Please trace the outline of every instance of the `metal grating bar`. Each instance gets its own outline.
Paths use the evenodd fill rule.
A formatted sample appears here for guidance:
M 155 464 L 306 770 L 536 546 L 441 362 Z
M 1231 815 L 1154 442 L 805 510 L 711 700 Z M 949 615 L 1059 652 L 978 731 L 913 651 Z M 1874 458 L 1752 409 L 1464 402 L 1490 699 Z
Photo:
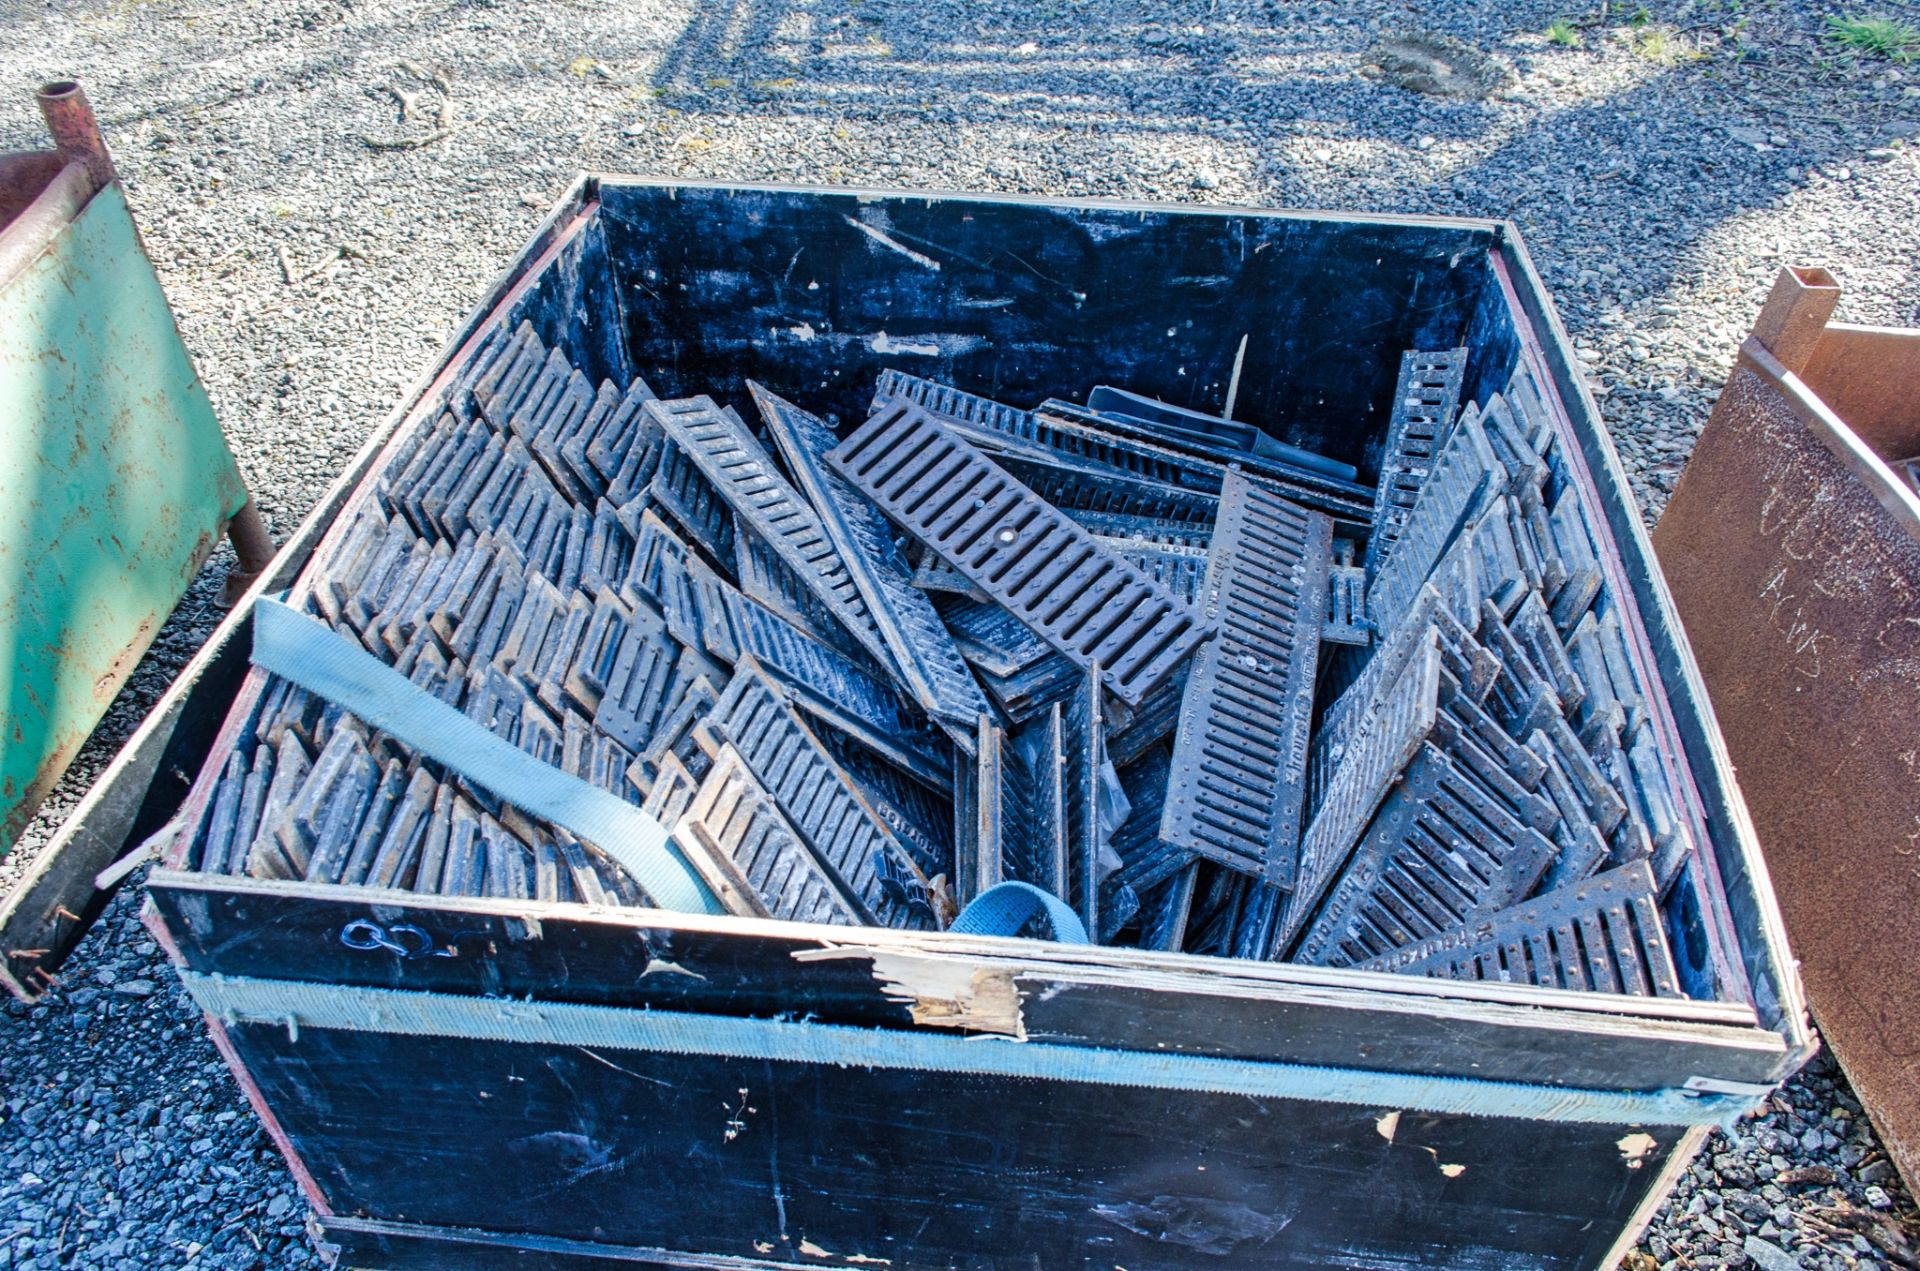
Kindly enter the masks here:
M 986 673 L 1009 678 L 1049 657 L 1056 657 L 1050 646 L 1014 615 L 994 602 L 962 599 L 944 605 L 944 622 L 962 656 Z
M 1490 516 L 1505 473 L 1477 420 L 1463 416 L 1441 449 L 1402 527 L 1392 553 L 1369 568 L 1369 614 L 1377 626 L 1390 625 L 1404 612 L 1456 536 L 1479 519 Z M 1499 517 L 1504 520 L 1505 507 L 1498 507 Z
M 1325 642 L 1365 647 L 1372 641 L 1372 631 L 1366 616 L 1366 569 L 1362 566 L 1336 564 L 1330 567 L 1326 613 L 1323 621 L 1321 637 Z
M 1203 616 L 1220 625 L 1220 635 L 1197 653 L 1183 697 L 1160 839 L 1235 869 L 1262 877 L 1278 887 L 1291 887 L 1305 791 L 1308 734 L 1328 582 L 1332 521 L 1323 514 L 1300 508 L 1238 474 L 1228 474 L 1215 530 L 1202 605 Z
M 950 761 L 944 741 L 903 699 L 895 688 L 727 586 L 724 580 L 709 576 L 696 578 L 696 590 L 715 615 L 707 626 L 725 625 L 732 662 L 748 656 L 787 687 L 797 706 L 839 728 L 929 785 L 945 789 L 950 779 Z
M 1348 966 L 1474 921 L 1526 897 L 1555 855 L 1554 843 L 1513 815 L 1501 800 L 1435 747 L 1426 745 L 1383 803 L 1291 960 L 1318 965 Z
M 1063 760 L 1064 712 L 1060 703 L 1055 703 L 1009 733 L 1002 755 L 1003 790 L 1002 871 L 1005 878 L 1032 884 L 1064 898 L 1069 874 L 1066 806 L 1068 798 Z
M 1534 447 L 1524 424 L 1516 416 L 1510 403 L 1497 392 L 1487 401 L 1480 417 L 1490 442 L 1509 474 L 1508 494 L 1526 513 L 1540 508 L 1543 492 L 1550 478 L 1550 470 Z
M 1056 456 L 1074 466 L 1095 468 L 1166 486 L 1184 486 L 1209 494 L 1216 493 L 1226 471 L 1235 467 L 1284 487 L 1292 499 L 1357 524 L 1366 524 L 1373 493 L 1350 480 L 1311 470 L 1263 455 L 1194 441 L 1171 449 L 1164 438 L 1128 419 L 1093 413 L 1066 403 L 1050 402 L 1045 412 L 1019 410 L 891 369 L 881 374 L 872 407 L 875 413 L 908 401 L 952 422 L 960 433 L 986 449 L 998 449 L 1011 439 L 1029 456 Z
M 881 505 L 888 514 L 975 581 L 1079 666 L 1102 665 L 1105 686 L 1124 702 L 1136 703 L 1211 633 L 1209 627 L 1162 587 L 1100 547 L 1087 532 L 1033 494 L 920 407 L 905 404 L 873 417 L 828 456 L 828 462 Z
M 401 804 L 407 786 L 407 766 L 397 760 L 389 760 L 383 765 L 380 780 L 354 834 L 352 845 L 334 881 L 347 885 L 363 885 L 376 855 Z
M 1352 465 L 1284 443 L 1253 426 L 1224 421 L 1250 440 L 1248 446 L 1239 446 L 1226 439 L 1124 410 L 1111 410 L 1093 405 L 1091 392 L 1087 406 L 1049 397 L 1033 410 L 1043 425 L 1073 424 L 1083 431 L 1119 435 L 1128 440 L 1233 467 L 1290 489 L 1306 503 L 1323 490 L 1365 500 L 1371 492 L 1356 485 L 1357 471 Z M 1168 410 L 1167 404 L 1136 397 L 1159 411 Z M 1193 419 L 1221 421 L 1219 416 L 1194 415 Z
M 1272 960 L 1279 956 L 1282 922 L 1287 902 L 1287 893 L 1276 887 L 1253 879 L 1246 879 L 1240 907 L 1231 931 L 1227 956 L 1251 960 Z
M 597 729 L 632 749 L 644 746 L 652 736 L 663 713 L 672 707 L 669 691 L 674 682 L 674 669 L 680 648 L 667 634 L 664 619 L 656 607 L 642 599 L 633 607 L 593 720 Z
M 591 503 L 601 492 L 597 474 L 589 472 L 585 479 L 567 463 L 561 453 L 562 445 L 583 427 L 598 424 L 597 411 L 610 410 L 616 399 L 611 384 L 604 385 L 597 394 L 587 379 L 576 370 L 568 369 L 562 390 L 549 400 L 538 419 L 522 432 L 529 449 L 558 488 L 574 503 Z
M 1373 502 L 1373 534 L 1367 538 L 1367 569 L 1374 570 L 1387 560 L 1400 538 L 1453 426 L 1453 413 L 1459 409 L 1459 385 L 1467 367 L 1467 349 L 1449 349 L 1443 353 L 1401 353 L 1399 382 L 1394 387 L 1394 408 L 1386 426 L 1386 452 L 1380 461 L 1380 483 Z
M 679 401 L 648 403 L 647 412 L 700 470 L 720 498 L 753 530 L 882 667 L 892 668 L 894 659 L 844 561 L 811 505 L 776 471 L 774 463 L 737 417 L 703 396 Z
M 1428 586 L 1417 596 L 1412 610 L 1402 621 L 1388 630 L 1361 670 L 1322 714 L 1310 760 L 1310 774 L 1317 773 L 1325 762 L 1339 759 L 1352 733 L 1383 686 L 1399 675 L 1409 660 L 1430 641 L 1438 641 L 1444 666 L 1475 700 L 1485 698 L 1501 666 L 1450 613 L 1436 590 Z M 1310 791 L 1324 785 L 1317 775 L 1310 775 Z
M 1551 612 L 1556 627 L 1563 632 L 1571 631 L 1593 606 L 1600 593 L 1603 581 L 1598 556 L 1581 502 L 1574 489 L 1570 487 L 1561 493 L 1548 514 L 1548 521 L 1557 555 L 1565 565 L 1569 577 L 1555 598 Z
M 657 468 L 648 488 L 648 497 L 685 530 L 689 538 L 723 569 L 732 569 L 734 558 L 734 516 L 688 453 L 663 437 Z M 659 410 L 685 404 L 681 402 L 655 402 L 646 403 L 643 416 L 651 425 L 659 426 Z
M 1200 527 L 1211 525 L 1217 513 L 1217 494 L 1186 490 L 1108 470 L 1066 465 L 1054 459 L 1038 461 L 1016 454 L 992 452 L 991 459 L 1042 498 L 1063 511 L 1169 519 Z
M 577 451 L 562 447 L 572 463 L 583 460 L 600 478 L 610 499 L 634 449 L 647 436 L 648 431 L 641 422 L 642 409 L 646 402 L 657 400 L 657 396 L 641 377 L 636 376 L 621 395 L 617 407 L 601 419 L 591 435 L 583 434 L 578 439 Z
M 1167 800 L 1172 759 L 1166 746 L 1153 746 L 1134 764 L 1120 769 L 1119 776 L 1130 806 L 1128 817 L 1115 832 L 1111 845 L 1121 862 L 1118 879 L 1138 892 L 1147 892 L 1192 865 L 1194 857 L 1181 846 L 1164 841 L 1160 833 Z
M 1134 514 L 1063 508 L 1073 520 L 1091 533 L 1112 538 L 1131 539 L 1151 544 L 1192 549 L 1204 553 L 1210 544 L 1212 531 L 1212 517 L 1204 523 Z
M 841 925 L 872 925 L 872 917 L 839 877 L 816 857 L 733 746 L 727 744 L 714 757 L 713 764 L 673 830 L 683 843 L 690 839 L 699 849 L 686 852 L 690 860 L 711 862 L 721 867 L 723 881 L 750 899 L 757 914 L 783 920 Z
M 817 641 L 868 666 L 879 667 L 834 612 L 805 581 L 782 560 L 771 545 L 743 524 L 736 527 L 736 571 L 741 591 Z
M 668 693 L 672 703 L 651 735 L 635 754 L 641 778 L 663 772 L 669 760 L 675 760 L 692 773 L 704 770 L 704 763 L 693 737 L 695 726 L 706 718 L 720 695 L 711 678 L 689 663 L 695 651 L 684 649 L 675 667 L 675 687 Z M 649 784 L 648 795 L 654 792 Z
M 1439 592 L 1455 619 L 1469 628 L 1478 628 L 1482 603 L 1489 600 L 1514 602 L 1525 588 L 1519 580 L 1521 571 L 1504 496 L 1499 496 L 1479 519 L 1466 527 L 1441 556 L 1425 582 Z M 1378 630 L 1388 624 L 1384 615 L 1377 607 L 1371 615 Z
M 1555 443 L 1555 431 L 1551 412 L 1526 360 L 1523 356 L 1516 364 L 1504 394 L 1515 411 L 1532 450 L 1544 458 Z
M 1205 546 L 1166 543 L 1094 533 L 1093 538 L 1099 545 L 1123 559 L 1190 606 L 1196 603 L 1203 584 L 1208 554 Z M 911 586 L 919 590 L 973 595 L 980 590 L 967 576 L 929 551 L 910 579 Z
M 953 776 L 954 800 L 954 864 L 956 901 L 963 908 L 983 892 L 1005 880 L 1007 790 L 1006 733 L 983 712 L 977 720 L 974 755 L 955 752 Z
M 1102 883 L 1119 865 L 1110 845 L 1112 835 L 1124 818 L 1116 813 L 1125 796 L 1106 756 L 1101 669 L 1096 665 L 1079 676 L 1079 685 L 1062 707 L 1062 766 L 1066 780 L 1067 870 L 1063 899 L 1073 906 L 1090 935 L 1101 931 Z
M 1388 790 L 1438 725 L 1441 657 L 1437 632 L 1424 637 L 1399 674 L 1381 688 L 1342 742 L 1322 735 L 1314 740 L 1314 748 L 1322 753 L 1318 767 L 1327 774 L 1324 784 L 1313 791 L 1311 818 L 1300 844 L 1292 891 L 1275 945 L 1285 949 L 1310 919 Z M 1323 753 L 1337 744 L 1342 749 L 1329 760 Z
M 1553 802 L 1560 817 L 1552 832 L 1558 851 L 1541 883 L 1542 890 L 1552 890 L 1584 879 L 1606 864 L 1610 855 L 1607 837 L 1569 770 L 1564 753 L 1545 731 L 1536 730 L 1529 737 L 1526 745 L 1548 763 L 1542 789 Z
M 953 806 L 949 793 L 951 772 L 943 776 L 938 789 L 911 776 L 844 732 L 821 720 L 817 726 L 810 724 L 816 737 L 846 772 L 870 805 L 914 857 L 924 878 L 953 877 L 955 856 Z M 970 752 L 976 743 L 970 735 L 961 751 Z
M 1191 668 L 1190 662 L 1151 692 L 1123 723 L 1117 720 L 1107 739 L 1109 756 L 1117 766 L 1123 768 L 1137 761 L 1142 754 L 1175 732 Z
M 1483 980 L 1644 996 L 1683 997 L 1657 907 L 1653 875 L 1646 862 L 1635 862 L 1545 894 L 1452 932 L 1442 934 L 1359 964 L 1361 969 L 1413 973 L 1460 980 Z
M 882 925 L 899 928 L 935 926 L 927 880 L 910 852 L 863 795 L 857 783 L 786 702 L 777 685 L 750 661 L 741 663 L 700 730 L 736 748 L 750 770 L 785 811 L 823 865 L 831 867 Z
M 1108 550 L 1131 564 L 1190 607 L 1197 603 L 1203 587 L 1209 556 L 1207 550 L 1095 535 L 1095 540 Z
M 924 591 L 965 596 L 988 604 L 988 598 L 975 585 L 932 552 L 921 550 L 918 562 L 913 565 L 909 581 L 914 588 Z
M 1234 935 L 1246 895 L 1254 885 L 1251 880 L 1240 874 L 1201 862 L 1195 863 L 1198 876 L 1194 899 L 1191 904 L 1185 949 L 1192 953 L 1217 956 L 1230 956 L 1233 949 Z
M 789 470 L 819 513 L 819 518 L 912 694 L 931 715 L 968 728 L 990 707 L 929 598 L 913 586 L 884 514 L 825 467 L 824 456 L 839 440 L 826 422 L 753 384 L 749 386 Z
M 991 699 L 1011 721 L 1022 724 L 1052 704 L 1065 701 L 1079 686 L 1086 673 L 1061 654 L 1050 652 L 1043 660 L 1008 677 L 1001 677 L 982 671 L 981 680 Z
M 1189 864 L 1145 902 L 1141 947 L 1161 951 L 1180 951 L 1185 945 L 1198 884 L 1199 870 L 1198 864 Z

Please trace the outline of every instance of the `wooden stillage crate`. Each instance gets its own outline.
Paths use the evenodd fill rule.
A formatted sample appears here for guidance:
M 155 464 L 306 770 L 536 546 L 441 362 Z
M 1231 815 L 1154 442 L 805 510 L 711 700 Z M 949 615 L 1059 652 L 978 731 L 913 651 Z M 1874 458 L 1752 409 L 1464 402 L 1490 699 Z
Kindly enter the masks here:
M 252 880 L 185 869 L 186 839 L 151 879 L 150 921 L 205 1010 L 215 1038 L 295 1171 L 342 1265 L 372 1267 L 1144 1267 L 1601 1268 L 1627 1248 L 1710 1130 L 1793 1073 L 1811 1050 L 1799 988 L 1724 750 L 1612 448 L 1523 246 L 1506 223 L 669 183 L 585 178 L 478 309 L 428 384 L 395 415 L 393 447 L 430 419 L 464 350 L 524 320 L 593 380 L 643 373 L 664 398 L 702 391 L 741 399 L 746 378 L 856 420 L 874 373 L 891 364 L 1017 402 L 1080 390 L 1096 373 L 1175 403 L 1215 400 L 1246 336 L 1239 417 L 1290 421 L 1283 437 L 1375 473 L 1402 350 L 1467 347 L 1463 401 L 1482 400 L 1524 367 L 1541 387 L 1647 683 L 1656 737 L 1679 775 L 1688 852 L 1661 904 L 1685 998 L 1637 998 L 1108 948 Z M 255 670 L 240 689 L 215 756 L 250 722 L 265 676 Z M 186 806 L 190 826 L 206 808 L 204 777 Z

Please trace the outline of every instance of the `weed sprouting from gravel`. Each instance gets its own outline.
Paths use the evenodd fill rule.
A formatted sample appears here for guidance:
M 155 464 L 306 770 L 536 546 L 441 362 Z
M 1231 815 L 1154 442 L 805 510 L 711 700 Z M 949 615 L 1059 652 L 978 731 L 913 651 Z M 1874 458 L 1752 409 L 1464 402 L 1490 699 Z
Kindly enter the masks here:
M 1582 36 L 1573 22 L 1565 18 L 1558 18 L 1549 24 L 1545 32 L 1545 38 L 1554 45 L 1566 48 L 1576 48 L 1582 44 Z
M 1686 37 L 1676 33 L 1669 27 L 1662 25 L 1641 25 L 1636 27 L 1628 38 L 1629 45 L 1638 56 L 1659 66 L 1672 67 L 1684 62 L 1701 60 L 1704 56 Z
M 1848 15 L 1843 17 L 1828 17 L 1826 24 L 1826 37 L 1832 43 L 1857 55 L 1883 57 L 1902 63 L 1920 60 L 1920 29 L 1909 23 L 1881 16 Z

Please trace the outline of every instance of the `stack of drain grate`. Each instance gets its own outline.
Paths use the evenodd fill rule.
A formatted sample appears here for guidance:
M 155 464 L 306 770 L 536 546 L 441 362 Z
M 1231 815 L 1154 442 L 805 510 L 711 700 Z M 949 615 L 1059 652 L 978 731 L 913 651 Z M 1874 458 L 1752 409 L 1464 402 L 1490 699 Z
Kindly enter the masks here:
M 318 554 L 302 603 L 427 691 L 530 754 L 647 809 L 732 912 L 811 922 L 935 930 L 995 883 L 1024 881 L 1062 897 L 1100 943 L 1634 994 L 1680 994 L 1657 903 L 1691 848 L 1594 534 L 1545 400 L 1524 370 L 1482 405 L 1459 406 L 1465 350 L 1405 355 L 1378 488 L 1358 484 L 1353 468 L 1276 442 L 1256 429 L 1105 387 L 1026 411 L 891 370 L 881 375 L 870 416 L 846 435 L 803 408 L 752 385 L 756 423 L 706 397 L 662 402 L 642 383 L 593 385 L 525 327 L 492 335 L 457 369 L 438 421 L 403 438 L 355 515 Z M 200 870 L 419 892 L 637 906 L 651 902 L 614 860 L 284 681 L 273 678 L 220 771 L 192 852 Z

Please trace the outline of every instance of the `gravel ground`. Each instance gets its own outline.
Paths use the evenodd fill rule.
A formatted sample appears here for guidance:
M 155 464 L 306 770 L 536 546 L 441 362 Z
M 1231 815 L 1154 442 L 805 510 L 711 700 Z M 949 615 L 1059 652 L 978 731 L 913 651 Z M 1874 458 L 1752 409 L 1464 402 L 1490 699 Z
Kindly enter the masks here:
M 1822 41 L 1826 4 L 1780 0 L 1667 1 L 1573 28 L 1577 48 L 1544 38 L 1559 10 L 1539 3 L 1459 4 L 886 0 L 738 0 L 722 6 L 226 0 L 0 1 L 0 149 L 44 145 L 28 90 L 47 77 L 79 77 L 93 95 L 153 256 L 250 485 L 281 534 L 301 517 L 578 170 L 1513 217 L 1527 236 L 1602 400 L 1644 512 L 1657 514 L 1776 268 L 1790 260 L 1827 264 L 1846 284 L 1841 318 L 1898 325 L 1920 322 L 1920 67 L 1846 54 Z M 134 890 L 121 894 L 45 1003 L 0 1012 L 0 1271 L 63 1267 L 302 1267 L 316 1264 L 301 1232 L 305 1208 L 137 919 Z M 1713 1142 L 1629 1263 L 1645 1267 L 1913 1267 L 1920 1226 L 1842 1077 L 1819 1060 L 1757 1116 Z M 217 619 L 218 559 L 193 590 L 40 820 L 0 872 L 6 886 Z M 1490 100 L 1437 99 L 1385 83 L 1364 69 L 1377 40 L 1439 31 L 1490 53 L 1511 76 Z M 1884 14 L 1920 24 L 1920 5 L 1865 0 Z

